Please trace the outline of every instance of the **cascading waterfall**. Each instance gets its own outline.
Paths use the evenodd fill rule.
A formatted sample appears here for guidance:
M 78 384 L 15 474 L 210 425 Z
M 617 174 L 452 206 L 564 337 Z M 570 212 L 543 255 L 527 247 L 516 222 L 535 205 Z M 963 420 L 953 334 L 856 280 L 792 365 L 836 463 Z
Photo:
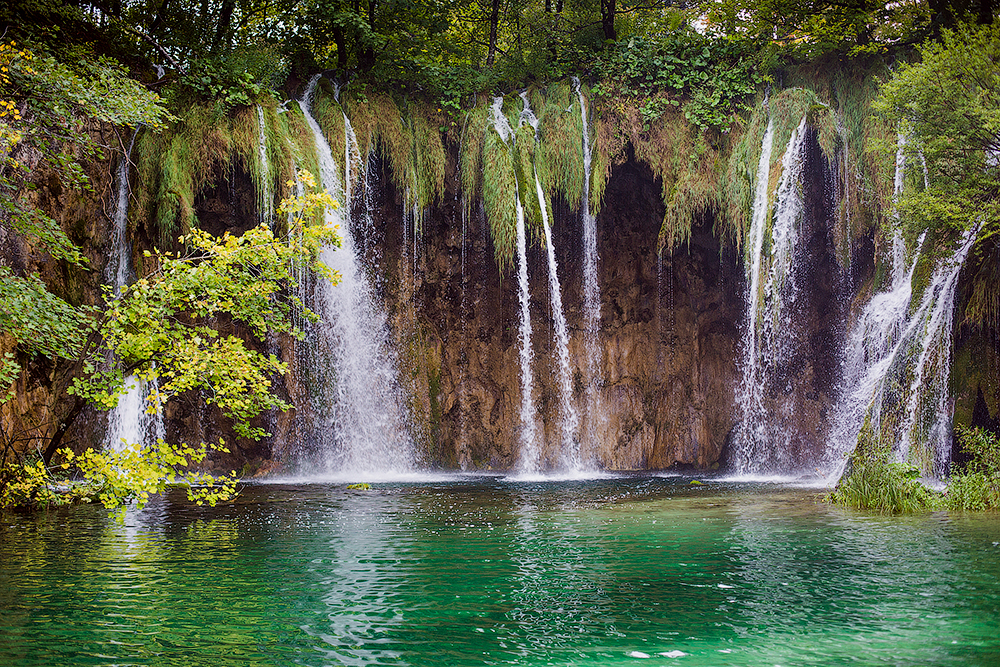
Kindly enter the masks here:
M 537 439 L 537 429 L 534 404 L 533 353 L 531 340 L 532 328 L 530 318 L 530 296 L 527 267 L 526 248 L 525 214 L 520 199 L 519 185 L 515 184 L 516 234 L 520 315 L 519 330 L 520 349 L 519 354 L 521 385 L 520 428 L 519 441 L 520 447 L 519 471 L 526 474 L 534 474 L 539 472 L 540 460 L 540 451 Z M 492 108 L 493 126 L 503 142 L 512 148 L 514 133 L 513 129 L 502 111 L 503 97 L 494 97 Z
M 259 131 L 259 143 L 260 175 L 258 211 L 261 223 L 273 227 L 275 220 L 275 214 L 273 198 L 271 191 L 271 182 L 269 165 L 267 157 L 267 147 L 266 126 L 263 108 L 257 104 L 257 112 Z
M 586 102 L 579 79 L 573 76 L 572 83 L 577 96 L 581 114 L 584 175 L 581 209 L 583 262 L 583 298 L 584 346 L 586 357 L 586 431 L 584 437 L 589 447 L 596 448 L 602 423 L 606 419 L 605 411 L 600 399 L 601 365 L 601 349 L 599 341 L 599 332 L 601 313 L 596 220 L 590 209 L 590 187 L 592 158 Z
M 952 323 L 959 272 L 976 237 L 976 229 L 966 231 L 951 256 L 938 262 L 917 306 L 913 308 L 913 279 L 924 241 L 924 234 L 917 240 L 915 256 L 908 261 L 898 219 L 893 230 L 891 253 L 892 280 L 888 290 L 875 295 L 866 307 L 850 335 L 843 355 L 844 385 L 834 421 L 830 466 L 834 474 L 840 477 L 846 457 L 863 438 L 875 438 L 890 447 L 895 460 L 912 462 L 926 474 L 940 478 L 946 474 L 951 451 L 951 407 L 948 386 L 951 361 Z M 901 197 L 904 185 L 906 138 L 902 133 L 898 136 L 894 183 L 894 199 Z
M 544 189 L 538 174 L 537 167 L 534 167 L 534 180 L 541 213 L 547 256 L 550 300 L 554 325 L 553 340 L 556 349 L 558 366 L 557 382 L 559 391 L 560 411 L 561 448 L 559 458 L 559 464 L 563 469 L 578 470 L 582 467 L 578 437 L 579 415 L 573 403 L 572 376 L 569 354 L 569 339 L 562 301 L 557 262 L 550 227 L 549 216 Z M 521 93 L 523 104 L 522 119 L 530 124 L 535 131 L 536 146 L 538 139 L 538 119 L 533 113 L 526 93 Z
M 157 381 L 147 383 L 133 375 L 128 375 L 124 380 L 125 391 L 108 415 L 106 439 L 108 445 L 116 451 L 121 451 L 126 443 L 131 444 L 145 445 L 165 437 L 165 430 L 159 405 L 152 415 L 148 410 L 151 396 L 155 401 L 158 391 Z M 132 246 L 128 237 L 129 171 L 132 148 L 136 139 L 133 135 L 132 143 L 117 167 L 115 197 L 113 205 L 112 236 L 112 256 L 106 271 L 106 278 L 113 286 L 116 297 L 133 278 L 132 258 Z
M 734 469 L 739 475 L 791 470 L 787 439 L 775 418 L 783 415 L 770 414 L 764 405 L 765 391 L 774 381 L 775 366 L 781 362 L 786 352 L 782 343 L 792 324 L 786 305 L 795 299 L 795 287 L 792 273 L 798 228 L 803 212 L 801 181 L 806 122 L 804 117 L 792 134 L 782 159 L 782 169 L 772 213 L 768 195 L 771 156 L 774 130 L 773 121 L 769 121 L 762 143 L 751 225 L 748 241 L 749 254 L 747 303 L 743 344 L 742 384 L 739 395 L 743 412 L 743 422 L 738 437 Z
M 340 225 L 342 248 L 326 247 L 321 254 L 322 261 L 341 275 L 340 283 L 335 286 L 326 280 L 319 280 L 315 288 L 314 307 L 322 319 L 315 328 L 311 363 L 318 365 L 322 386 L 313 387 L 313 407 L 318 421 L 312 427 L 325 459 L 320 462 L 327 474 L 362 475 L 388 475 L 410 472 L 414 465 L 413 446 L 406 429 L 407 419 L 403 411 L 404 401 L 395 373 L 395 356 L 390 346 L 385 315 L 376 307 L 371 289 L 357 258 L 350 217 L 349 199 L 341 183 L 331 149 L 310 110 L 319 75 L 309 82 L 300 106 L 314 136 L 323 186 L 342 204 L 337 210 L 328 210 L 325 215 L 327 225 Z M 345 164 L 345 174 L 353 165 Z
M 954 311 L 959 275 L 963 264 L 977 236 L 978 227 L 966 231 L 952 257 L 939 263 L 924 294 L 918 313 L 926 308 L 926 314 L 920 319 L 916 331 L 920 338 L 919 346 L 920 353 L 915 364 L 906 411 L 906 421 L 902 430 L 900 457 L 917 462 L 927 472 L 938 478 L 946 476 L 951 457 L 952 433 L 952 408 L 949 389 Z
M 908 321 L 907 313 L 912 293 L 912 279 L 918 257 L 907 265 L 906 249 L 897 220 L 894 226 L 890 258 L 892 271 L 889 289 L 874 296 L 869 302 L 848 338 L 842 358 L 843 378 L 841 396 L 834 416 L 828 464 L 836 477 L 840 476 L 848 453 L 854 448 L 865 420 L 869 421 L 869 427 L 876 433 L 882 429 L 882 413 L 887 373 L 894 360 Z M 902 194 L 905 165 L 905 135 L 898 134 L 894 181 L 894 200 Z M 923 235 L 917 243 L 918 252 L 923 240 Z
M 951 361 L 952 324 L 959 273 L 976 237 L 976 228 L 965 232 L 952 256 L 942 260 L 935 269 L 916 309 L 910 315 L 913 273 L 919 258 L 915 258 L 906 277 L 899 286 L 872 299 L 851 334 L 845 355 L 846 389 L 840 403 L 833 440 L 841 458 L 858 443 L 867 422 L 868 435 L 890 446 L 895 460 L 906 461 L 918 466 L 924 474 L 940 478 L 946 474 L 951 451 L 951 405 L 948 387 Z M 835 459 L 831 463 L 838 475 L 844 463 Z

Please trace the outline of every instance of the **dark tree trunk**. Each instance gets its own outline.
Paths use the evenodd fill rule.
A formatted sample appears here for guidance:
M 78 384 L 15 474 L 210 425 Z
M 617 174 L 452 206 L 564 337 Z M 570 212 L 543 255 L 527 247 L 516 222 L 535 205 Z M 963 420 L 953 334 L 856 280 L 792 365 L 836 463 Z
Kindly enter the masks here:
M 374 66 L 376 61 L 376 56 L 373 44 L 367 43 L 361 49 L 358 58 L 358 67 L 363 71 L 371 70 Z M 374 31 L 377 5 L 377 0 L 370 0 L 368 4 L 367 17 L 369 27 Z
M 492 67 L 494 63 L 497 49 L 498 28 L 501 0 L 492 0 L 491 4 L 490 23 L 489 27 L 490 33 L 488 52 L 486 63 L 486 67 Z
M 347 55 L 346 38 L 345 33 L 342 27 L 338 26 L 333 29 L 334 42 L 335 41 L 337 52 L 337 69 L 344 72 L 347 68 Z
M 75 397 L 74 402 L 67 416 L 62 420 L 53 436 L 42 455 L 43 461 L 46 466 L 50 465 L 51 459 L 60 447 L 69 428 L 82 412 L 86 404 L 81 398 Z
M 158 8 L 154 19 L 149 27 L 148 33 L 153 36 L 162 24 L 168 7 L 169 0 L 162 0 Z
M 235 0 L 223 0 L 217 25 L 212 47 L 212 53 L 218 52 L 228 39 L 229 29 L 233 12 L 235 8 Z
M 617 0 L 601 0 L 601 20 L 604 37 L 606 41 L 617 41 L 617 33 L 615 27 L 615 16 L 617 12 Z

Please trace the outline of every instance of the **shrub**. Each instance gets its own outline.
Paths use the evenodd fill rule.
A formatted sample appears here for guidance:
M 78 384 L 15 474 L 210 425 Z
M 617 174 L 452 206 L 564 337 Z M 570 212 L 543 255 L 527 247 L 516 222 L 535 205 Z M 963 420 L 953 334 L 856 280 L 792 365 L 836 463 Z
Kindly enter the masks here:
M 953 467 L 953 472 L 946 496 L 946 504 L 949 509 L 978 511 L 1000 508 L 1000 437 L 980 428 L 970 428 L 959 426 L 957 432 L 962 451 L 972 457 L 966 464 Z
M 850 508 L 872 511 L 879 514 L 899 514 L 919 512 L 934 509 L 941 505 L 941 495 L 920 483 L 920 468 L 908 463 L 890 462 L 891 450 L 889 446 L 871 437 L 867 422 L 859 439 L 858 445 L 849 462 L 847 469 L 828 499 L 833 503 Z

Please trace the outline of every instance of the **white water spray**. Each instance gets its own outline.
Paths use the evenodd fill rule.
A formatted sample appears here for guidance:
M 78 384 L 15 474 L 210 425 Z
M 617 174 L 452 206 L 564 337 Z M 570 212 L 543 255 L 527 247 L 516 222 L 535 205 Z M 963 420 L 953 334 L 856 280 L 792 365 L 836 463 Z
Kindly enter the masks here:
M 553 333 L 553 340 L 556 350 L 558 366 L 557 383 L 559 392 L 561 444 L 559 463 L 561 467 L 571 470 L 579 470 L 582 466 L 578 439 L 579 415 L 573 403 L 572 376 L 569 355 L 569 339 L 561 295 L 561 287 L 558 276 L 558 267 L 550 227 L 550 222 L 545 193 L 535 166 L 534 171 L 534 180 L 541 213 L 547 253 L 550 300 L 554 324 Z M 522 93 L 523 107 L 521 116 L 524 121 L 530 123 L 536 133 L 536 147 L 537 143 L 538 121 L 531 109 L 526 93 Z
M 783 415 L 771 415 L 765 407 L 765 389 L 774 382 L 773 371 L 785 353 L 783 340 L 792 326 L 785 305 L 794 299 L 795 286 L 792 278 L 797 232 L 803 210 L 801 179 L 805 133 L 805 117 L 792 134 L 782 160 L 782 169 L 772 217 L 768 194 L 774 127 L 770 120 L 764 135 L 758 169 L 752 220 L 748 242 L 749 254 L 747 306 L 745 322 L 740 398 L 743 419 L 735 452 L 735 471 L 739 474 L 756 474 L 790 469 L 787 437 L 777 423 Z
M 314 136 L 323 186 L 342 204 L 337 211 L 326 211 L 326 224 L 340 226 L 342 248 L 325 247 L 320 257 L 324 263 L 341 274 L 341 282 L 335 286 L 326 280 L 318 280 L 315 291 L 315 309 L 320 315 L 312 361 L 318 366 L 320 386 L 313 387 L 313 406 L 320 423 L 312 424 L 325 458 L 320 462 L 327 474 L 353 475 L 359 479 L 410 472 L 414 465 L 413 447 L 406 428 L 405 403 L 395 375 L 395 357 L 391 349 L 385 315 L 375 305 L 371 289 L 357 258 L 350 220 L 349 200 L 341 185 L 337 167 L 328 144 L 311 112 L 311 104 L 319 76 L 310 81 L 300 106 Z M 345 173 L 353 167 L 347 163 Z

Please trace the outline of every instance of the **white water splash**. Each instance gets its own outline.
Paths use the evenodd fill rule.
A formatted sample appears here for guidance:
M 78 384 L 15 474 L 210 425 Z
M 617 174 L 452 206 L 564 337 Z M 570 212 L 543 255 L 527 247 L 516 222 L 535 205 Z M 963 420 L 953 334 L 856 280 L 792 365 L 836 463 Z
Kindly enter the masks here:
M 318 368 L 311 369 L 320 381 L 312 390 L 314 410 L 319 422 L 311 425 L 324 455 L 321 464 L 327 474 L 352 474 L 359 479 L 372 480 L 382 476 L 404 473 L 414 469 L 413 443 L 408 435 L 403 396 L 396 379 L 394 354 L 390 345 L 385 315 L 375 304 L 370 286 L 356 256 L 349 206 L 330 147 L 311 112 L 311 104 L 319 76 L 310 81 L 300 106 L 314 137 L 319 161 L 322 185 L 342 204 L 336 211 L 326 211 L 326 223 L 331 226 L 339 225 L 343 243 L 341 248 L 326 247 L 321 254 L 322 261 L 341 275 L 341 282 L 336 286 L 321 278 L 315 287 L 315 309 L 322 318 L 316 327 L 312 361 Z M 348 173 L 353 165 L 345 165 Z
M 951 451 L 952 408 L 949 388 L 954 308 L 959 275 L 963 264 L 976 238 L 977 228 L 964 233 L 952 255 L 938 263 L 916 309 L 912 309 L 912 280 L 919 256 L 912 261 L 905 279 L 897 287 L 873 297 L 852 332 L 845 353 L 845 388 L 837 408 L 830 464 L 833 477 L 841 475 L 845 455 L 854 449 L 867 419 L 870 434 L 890 444 L 895 460 L 916 464 L 925 475 L 940 478 L 946 474 Z
M 978 227 L 965 231 L 954 254 L 938 264 L 925 291 L 919 308 L 912 319 L 916 324 L 914 333 L 918 336 L 920 353 L 914 367 L 900 443 L 900 457 L 918 463 L 926 472 L 939 479 L 946 475 L 951 456 L 952 432 L 952 406 L 949 386 L 955 301 L 960 271 L 977 235 Z

